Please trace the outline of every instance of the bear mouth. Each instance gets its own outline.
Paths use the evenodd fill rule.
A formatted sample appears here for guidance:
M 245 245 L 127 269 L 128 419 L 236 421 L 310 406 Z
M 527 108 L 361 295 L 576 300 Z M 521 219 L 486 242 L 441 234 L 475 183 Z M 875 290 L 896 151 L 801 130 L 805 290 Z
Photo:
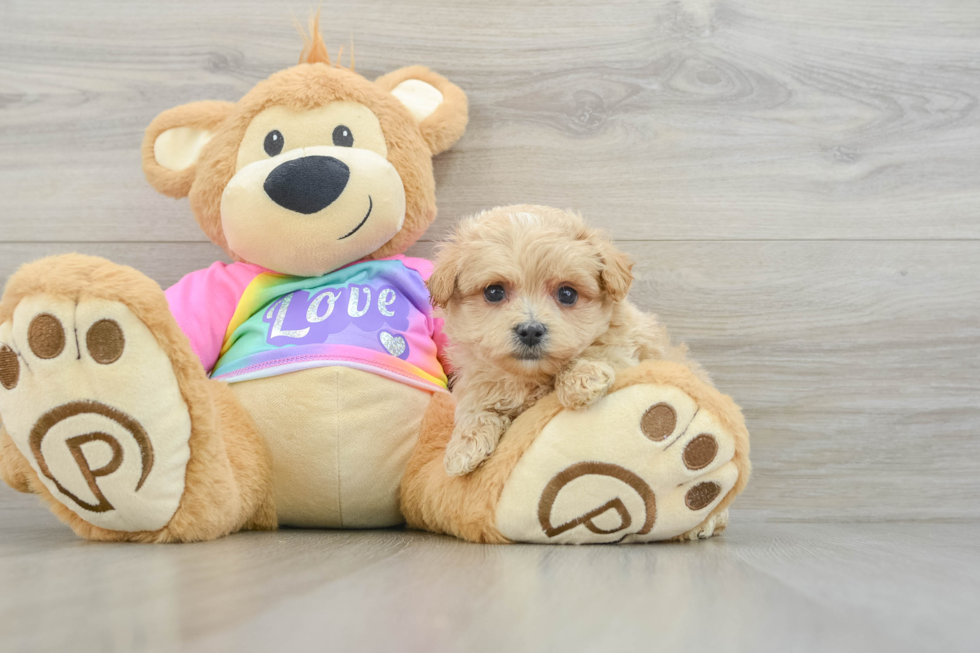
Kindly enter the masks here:
M 337 239 L 342 240 L 347 238 L 351 236 L 357 232 L 366 222 L 370 216 L 373 209 L 373 200 L 369 194 L 369 207 L 364 217 L 356 227 L 352 230 L 343 236 Z

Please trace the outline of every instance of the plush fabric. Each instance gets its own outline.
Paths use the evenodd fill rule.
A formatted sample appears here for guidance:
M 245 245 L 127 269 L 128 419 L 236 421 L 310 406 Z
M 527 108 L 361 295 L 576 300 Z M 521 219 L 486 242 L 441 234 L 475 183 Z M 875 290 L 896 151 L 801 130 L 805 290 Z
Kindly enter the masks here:
M 5 428 L 0 427 L 0 479 L 9 486 L 19 492 L 26 493 L 37 492 L 32 489 L 31 478 L 36 479 L 26 459 L 20 454 Z
M 154 158 L 159 165 L 171 171 L 179 171 L 190 167 L 199 157 L 200 151 L 212 135 L 210 130 L 185 126 L 166 130 L 157 137 L 154 143 Z
M 585 543 L 651 541 L 672 539 L 689 531 L 706 519 L 714 507 L 723 500 L 738 479 L 734 435 L 721 427 L 717 418 L 673 385 L 639 383 L 610 394 L 582 414 L 563 412 L 553 418 L 514 468 L 502 494 L 496 512 L 497 528 L 510 540 L 543 543 Z M 642 431 L 643 415 L 653 406 L 670 406 L 678 412 L 674 428 L 660 440 L 654 440 Z M 698 457 L 691 454 L 706 440 L 714 444 L 702 447 Z
M 439 348 L 441 321 L 433 317 L 424 283 L 432 264 L 425 260 L 398 256 L 380 260 L 362 260 L 320 277 L 293 277 L 275 274 L 257 266 L 240 263 L 214 265 L 186 276 L 165 292 L 172 312 L 212 377 L 229 383 L 282 374 L 285 367 L 292 371 L 334 364 L 367 370 L 428 390 L 447 388 Z M 273 320 L 276 324 L 270 338 L 267 324 Z
M 154 531 L 163 528 L 173 518 L 184 491 L 185 469 L 189 456 L 190 418 L 167 355 L 146 326 L 121 303 L 98 299 L 32 295 L 17 305 L 13 321 L 0 327 L 0 331 L 10 328 L 13 342 L 20 346 L 19 356 L 30 371 L 0 399 L 4 423 L 21 454 L 28 460 L 49 493 L 57 496 L 62 504 L 93 525 L 111 530 Z M 50 321 L 48 338 L 55 337 L 53 351 L 38 353 L 38 342 L 31 342 L 31 327 L 37 324 L 35 315 Z M 99 331 L 109 331 L 116 336 L 108 343 Z
M 545 398 L 512 424 L 491 457 L 474 472 L 466 476 L 447 476 L 443 464 L 445 449 L 453 430 L 455 404 L 450 396 L 436 395 L 423 418 L 418 444 L 406 468 L 401 490 L 402 510 L 409 527 L 450 534 L 470 541 L 488 543 L 506 543 L 511 541 L 498 531 L 496 523 L 496 506 L 510 473 L 541 430 L 561 409 L 554 395 Z
M 443 94 L 431 85 L 418 79 L 408 79 L 392 89 L 391 93 L 407 107 L 415 119 L 420 122 L 433 113 L 444 100 Z
M 359 259 L 381 247 L 399 233 L 406 219 L 406 194 L 397 170 L 379 154 L 357 147 L 311 146 L 285 152 L 275 158 L 256 161 L 237 171 L 222 195 L 221 207 L 222 233 L 234 255 L 284 274 L 308 277 L 321 276 Z M 332 191 L 327 187 L 338 173 L 341 177 Z M 322 210 L 329 215 L 316 215 Z
M 435 397 L 426 414 L 418 445 L 407 467 L 402 487 L 402 508 L 410 527 L 451 534 L 474 542 L 501 543 L 516 541 L 549 543 L 634 542 L 709 536 L 729 505 L 745 486 L 750 474 L 748 434 L 739 407 L 680 363 L 658 361 L 644 363 L 619 375 L 608 396 L 586 412 L 564 412 L 554 395 L 547 396 L 513 423 L 492 455 L 479 469 L 464 477 L 448 477 L 442 469 L 442 458 L 453 427 L 452 397 Z M 720 445 L 705 466 L 691 470 L 685 462 L 685 448 L 704 431 L 712 434 Z M 642 423 L 647 409 L 665 402 L 676 412 L 669 431 L 652 440 L 653 427 Z M 695 510 L 686 505 L 690 490 L 703 483 L 718 483 L 719 493 Z M 554 498 L 546 496 L 549 484 L 559 492 Z M 688 455 L 686 460 L 704 462 L 705 456 Z
M 413 66 L 382 77 L 372 84 L 352 71 L 318 63 L 300 65 L 275 74 L 257 85 L 237 103 L 194 103 L 166 111 L 156 118 L 147 130 L 143 145 L 144 173 L 157 190 L 172 197 L 190 196 L 191 207 L 203 231 L 235 260 L 243 260 L 229 248 L 221 228 L 221 200 L 224 190 L 236 169 L 239 145 L 253 117 L 270 106 L 284 106 L 295 112 L 313 109 L 329 101 L 351 101 L 370 106 L 380 122 L 388 147 L 387 159 L 398 172 L 405 189 L 405 224 L 398 234 L 374 253 L 381 258 L 403 252 L 420 237 L 435 218 L 436 212 L 431 156 L 446 149 L 462 135 L 467 122 L 467 106 L 464 92 L 443 77 L 423 67 Z M 214 126 L 214 134 L 204 147 L 194 167 L 183 171 L 169 171 L 152 159 L 154 145 L 161 132 L 183 125 L 198 127 Z M 443 93 L 446 102 L 419 124 L 404 105 L 389 92 L 396 84 L 416 76 Z M 219 120 L 222 111 L 228 112 Z
M 170 310 L 184 334 L 188 337 L 192 348 L 199 358 L 205 370 L 210 373 L 219 356 L 229 325 L 232 321 L 243 294 L 255 278 L 267 270 L 258 266 L 242 263 L 227 264 L 222 262 L 216 262 L 207 268 L 190 273 L 165 291 Z
M 157 143 L 163 135 L 169 131 L 180 129 L 193 129 L 207 135 L 208 141 L 235 107 L 234 103 L 218 101 L 202 101 L 184 105 L 163 113 L 156 117 L 146 129 L 142 147 L 142 157 L 143 171 L 151 185 L 159 192 L 173 198 L 187 197 L 196 176 L 196 160 L 190 163 L 182 170 L 173 170 L 157 162 L 156 157 Z M 171 161 L 183 157 L 175 152 L 168 157 Z M 170 143 L 171 147 L 177 143 Z
M 425 67 L 411 66 L 370 81 L 348 69 L 331 60 L 315 24 L 299 64 L 260 82 L 238 102 L 196 102 L 162 112 L 148 127 L 142 146 L 143 168 L 150 185 L 169 197 L 189 197 L 192 213 L 205 234 L 237 263 L 196 273 L 168 293 L 138 271 L 102 259 L 73 254 L 35 261 L 11 276 L 0 304 L 0 478 L 19 491 L 34 492 L 82 538 L 113 541 L 180 542 L 211 540 L 243 529 L 276 529 L 280 523 L 314 527 L 381 527 L 401 523 L 480 542 L 584 542 L 706 537 L 725 528 L 726 509 L 748 479 L 748 437 L 737 406 L 680 364 L 647 364 L 619 375 L 610 395 L 592 411 L 566 413 L 551 395 L 516 420 L 489 461 L 467 477 L 447 477 L 442 462 L 453 424 L 453 399 L 438 383 L 423 387 L 355 365 L 309 367 L 229 384 L 207 377 L 236 331 L 252 314 L 275 321 L 275 305 L 241 307 L 253 281 L 264 277 L 317 278 L 346 266 L 393 258 L 426 280 L 432 265 L 400 255 L 425 232 L 436 216 L 432 158 L 463 136 L 469 108 L 463 91 Z M 445 344 L 438 321 L 426 313 L 427 361 L 434 371 Z M 375 334 L 390 356 L 407 355 L 402 345 L 417 346 L 396 332 Z M 288 296 L 311 302 L 321 287 L 301 282 Z M 589 436 L 605 427 L 617 432 L 604 446 L 593 446 Z M 379 223 L 361 229 L 377 201 Z M 353 288 L 342 274 L 335 280 L 338 293 Z M 274 333 L 255 330 L 267 345 Z
M 302 439 L 306 422 L 282 430 L 283 416 L 309 403 L 321 406 L 322 395 L 349 389 L 333 435 L 370 447 L 358 472 L 356 464 L 346 470 L 352 487 L 360 487 L 353 500 L 374 505 L 355 505 L 347 519 L 339 507 L 332 516 L 304 514 L 301 507 L 291 516 L 298 524 L 371 525 L 398 519 L 391 509 L 399 461 L 410 454 L 414 424 L 405 424 L 407 434 L 390 439 L 391 450 L 357 435 L 401 423 L 377 418 L 378 408 L 388 405 L 396 416 L 425 413 L 418 442 L 404 467 L 399 506 L 409 525 L 480 542 L 543 541 L 525 516 L 540 511 L 541 497 L 521 488 L 519 476 L 539 479 L 555 471 L 553 465 L 536 465 L 528 455 L 537 446 L 544 449 L 539 459 L 564 454 L 566 468 L 596 459 L 596 449 L 586 446 L 577 453 L 561 452 L 565 441 L 580 444 L 597 429 L 580 415 L 564 413 L 554 396 L 548 396 L 515 422 L 489 461 L 468 477 L 447 477 L 442 468 L 442 458 L 453 424 L 452 396 L 438 393 L 429 401 L 423 392 L 395 384 L 419 394 L 393 402 L 391 388 L 367 388 L 355 376 L 344 380 L 342 368 L 323 368 L 335 376 L 321 393 L 315 385 L 290 386 L 301 377 L 289 374 L 260 381 L 284 383 L 275 390 L 258 388 L 253 397 L 246 382 L 237 390 L 250 408 L 264 407 L 265 433 Z M 228 385 L 208 380 L 192 349 L 167 310 L 163 292 L 138 272 L 94 258 L 71 255 L 29 265 L 12 278 L 0 307 L 0 317 L 11 318 L 11 309 L 30 297 L 54 297 L 51 306 L 66 299 L 82 303 L 94 297 L 118 301 L 150 328 L 170 360 L 192 423 L 185 489 L 177 512 L 166 527 L 157 531 L 127 532 L 104 529 L 83 520 L 52 495 L 21 455 L 12 454 L 8 439 L 0 440 L 3 478 L 16 487 L 40 493 L 59 517 L 88 539 L 148 541 L 192 541 L 209 539 L 244 528 L 273 528 L 277 522 L 269 449 L 239 400 Z M 682 427 L 693 424 L 699 436 L 688 437 L 668 464 L 643 464 L 634 471 L 659 491 L 650 475 L 692 471 L 676 488 L 686 502 L 699 503 L 705 495 L 689 492 L 704 481 L 718 481 L 724 489 L 689 514 L 698 517 L 692 525 L 670 518 L 670 500 L 654 500 L 658 516 L 672 519 L 671 529 L 658 534 L 679 539 L 710 535 L 724 527 L 724 510 L 744 487 L 749 475 L 748 436 L 738 406 L 680 364 L 656 361 L 620 374 L 607 401 L 635 388 L 654 392 L 637 405 L 670 403 L 674 422 L 633 409 L 631 416 L 654 445 L 670 445 Z M 601 486 L 577 498 L 551 526 L 562 527 L 623 493 L 621 488 Z M 595 527 L 613 531 L 619 541 L 641 541 L 637 532 L 617 533 L 616 507 L 591 516 Z M 395 460 L 394 469 L 381 474 L 388 481 L 385 500 L 371 499 L 372 468 Z M 557 542 L 596 541 L 584 520 Z M 631 496 L 621 500 L 634 525 L 644 525 L 648 517 Z M 717 451 L 693 443 L 704 431 L 718 439 Z M 507 513 L 524 513 L 524 531 Z M 505 499 L 513 482 L 516 499 Z M 685 513 L 676 500 L 671 512 Z M 622 463 L 622 452 L 607 452 Z M 345 449 L 336 445 L 334 459 Z M 569 420 L 557 430 L 558 419 Z M 610 415 L 628 412 L 617 408 Z
M 170 313 L 163 293 L 157 284 L 132 268 L 117 265 L 101 258 L 72 254 L 43 259 L 26 265 L 10 278 L 0 303 L 0 324 L 11 323 L 16 307 L 29 297 L 48 296 L 56 303 L 104 300 L 121 304 L 151 331 L 162 351 L 166 353 L 190 419 L 191 429 L 183 492 L 178 508 L 166 527 L 158 530 L 129 532 L 102 528 L 80 518 L 47 489 L 19 451 L 13 455 L 20 459 L 12 464 L 5 462 L 12 449 L 5 445 L 2 450 L 5 461 L 1 468 L 14 468 L 15 480 L 27 476 L 29 488 L 41 496 L 57 516 L 83 538 L 101 540 L 123 540 L 153 542 L 209 540 L 246 527 L 275 528 L 277 523 L 271 500 L 271 467 L 266 449 L 247 413 L 241 410 L 227 386 L 209 379 Z M 110 403 L 113 397 L 93 396 L 89 398 Z
M 251 415 L 255 415 L 278 447 L 285 437 L 303 438 L 320 431 L 343 452 L 359 451 L 349 440 L 370 432 L 363 458 L 337 454 L 333 459 L 344 466 L 336 476 L 337 491 L 352 487 L 334 522 L 320 515 L 307 518 L 308 524 L 386 525 L 401 521 L 396 490 L 430 393 L 359 368 L 325 372 L 344 393 L 340 407 L 319 409 L 316 370 L 307 369 L 240 385 L 243 395 L 260 386 L 276 398 L 277 388 L 292 388 L 279 404 L 256 396 L 245 410 L 229 385 L 208 379 L 206 369 L 216 357 L 214 337 L 224 337 L 234 317 L 231 301 L 213 305 L 214 314 L 195 318 L 186 306 L 176 312 L 197 343 L 196 351 L 177 324 L 160 287 L 134 270 L 91 257 L 68 255 L 29 264 L 12 277 L 0 304 L 0 323 L 10 330 L 16 309 L 35 332 L 36 356 L 57 365 L 69 360 L 67 350 L 87 334 L 64 333 L 51 313 L 67 314 L 98 299 L 107 315 L 119 315 L 121 337 L 108 322 L 94 331 L 90 353 L 94 364 L 77 373 L 56 372 L 51 386 L 72 385 L 90 401 L 111 406 L 116 396 L 136 414 L 154 407 L 171 422 L 145 418 L 146 446 L 119 444 L 117 434 L 86 436 L 59 425 L 62 446 L 50 459 L 59 461 L 50 475 L 65 488 L 81 483 L 91 491 L 74 510 L 65 506 L 75 501 L 54 485 L 49 489 L 17 444 L 30 441 L 33 421 L 44 422 L 44 393 L 17 392 L 17 381 L 26 388 L 12 337 L 0 343 L 2 390 L 15 431 L 0 437 L 0 475 L 16 489 L 38 492 L 60 518 L 86 539 L 157 541 L 204 541 L 244 528 L 275 528 L 278 522 L 272 456 Z M 266 273 L 321 274 L 316 265 L 339 267 L 358 261 L 396 257 L 417 240 L 436 216 L 432 156 L 462 135 L 467 110 L 464 93 L 445 79 L 423 68 L 415 68 L 431 90 L 425 108 L 413 101 L 407 106 L 387 88 L 330 62 L 316 28 L 300 63 L 258 84 L 238 102 L 196 102 L 163 112 L 148 126 L 143 143 L 143 167 L 150 185 L 169 197 L 189 196 L 192 212 L 207 236 L 244 267 L 257 254 L 280 268 Z M 298 198 L 273 183 L 277 166 L 262 167 L 266 158 L 278 155 L 264 121 L 291 122 L 285 134 L 295 146 L 274 162 L 279 166 L 302 156 L 329 157 L 335 170 L 350 170 L 341 195 Z M 308 234 L 274 219 L 273 211 L 308 210 L 326 202 L 330 217 Z M 129 330 L 132 355 L 142 352 L 147 360 L 130 388 L 118 373 L 129 356 L 110 361 Z M 162 501 L 173 515 L 133 508 L 161 483 L 167 488 Z M 231 286 L 231 297 L 243 290 L 241 280 L 210 270 L 203 286 Z M 288 425 L 282 419 L 297 396 L 305 396 L 312 407 Z M 96 493 L 116 493 L 121 484 L 134 485 L 131 496 L 100 504 Z M 203 313 L 210 310 L 209 293 L 198 289 L 185 299 Z M 404 354 L 400 333 L 379 334 L 385 350 Z M 140 461 L 152 470 L 146 479 L 134 478 L 126 465 Z M 272 218 L 257 232 L 249 221 L 264 211 Z M 291 459 L 314 470 L 324 462 L 301 455 Z M 412 99 L 423 86 L 407 85 L 398 94 Z M 331 236 L 328 230 L 348 223 L 357 228 Z M 297 263 L 305 247 L 318 261 Z M 432 109 L 432 99 L 441 97 L 452 102 Z M 425 278 L 429 265 L 424 262 L 413 265 Z M 230 239 L 224 233 L 226 223 L 237 230 Z M 286 464 L 281 483 L 295 471 Z M 292 505 L 283 505 L 284 514 L 295 515 Z M 305 214 L 295 225 L 312 223 Z M 438 326 L 429 315 L 426 329 Z M 375 221 L 360 229 L 373 212 Z
M 445 151 L 462 136 L 468 121 L 468 102 L 464 93 L 457 86 L 447 83 L 443 77 L 423 66 L 410 66 L 384 75 L 375 80 L 375 84 L 387 91 L 393 91 L 411 80 L 417 80 L 425 83 L 441 94 L 443 102 L 422 120 L 420 127 L 423 137 L 434 155 Z
M 399 504 L 399 488 L 404 468 L 418 436 L 420 422 L 433 393 L 378 375 L 344 367 L 321 367 L 301 373 L 290 373 L 230 385 L 238 401 L 253 415 L 257 426 L 272 455 L 275 503 L 280 524 L 299 527 L 360 528 L 395 526 L 403 522 Z

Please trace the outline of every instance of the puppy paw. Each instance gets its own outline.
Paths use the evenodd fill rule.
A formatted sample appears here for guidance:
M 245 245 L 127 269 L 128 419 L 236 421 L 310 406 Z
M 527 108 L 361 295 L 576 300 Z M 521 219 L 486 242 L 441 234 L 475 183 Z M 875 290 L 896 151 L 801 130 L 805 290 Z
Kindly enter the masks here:
M 473 427 L 466 428 L 457 427 L 446 449 L 444 464 L 447 473 L 451 476 L 464 476 L 476 469 L 494 450 L 504 429 L 495 424 L 487 423 L 481 423 Z
M 568 409 L 575 410 L 586 408 L 594 403 L 608 392 L 615 379 L 615 373 L 611 366 L 605 363 L 585 360 L 577 360 L 559 374 L 556 380 L 556 391 L 558 399 L 562 406 Z

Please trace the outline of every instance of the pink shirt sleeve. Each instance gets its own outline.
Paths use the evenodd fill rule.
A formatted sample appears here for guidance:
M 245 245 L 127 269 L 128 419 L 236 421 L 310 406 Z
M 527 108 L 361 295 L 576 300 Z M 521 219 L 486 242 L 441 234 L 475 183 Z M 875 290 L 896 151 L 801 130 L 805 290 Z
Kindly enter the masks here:
M 430 261 L 426 259 L 411 257 L 407 257 L 403 255 L 397 255 L 385 260 L 397 260 L 402 262 L 406 267 L 419 273 L 423 281 L 427 281 L 434 269 L 434 264 Z
M 433 318 L 434 327 L 434 331 L 432 335 L 434 341 L 437 347 L 437 357 L 445 373 L 450 376 L 453 371 L 453 368 L 447 354 L 447 349 L 449 342 L 448 338 L 443 330 L 444 319 L 440 318 Z
M 446 348 L 448 344 L 448 339 L 443 330 L 444 319 L 432 316 L 430 319 L 430 329 L 432 338 L 437 347 L 437 356 L 444 370 L 448 375 L 451 371 L 451 367 L 446 352 Z M 391 257 L 396 260 L 400 260 L 407 268 L 414 270 L 419 273 L 423 281 L 427 281 L 434 269 L 434 264 L 430 261 L 426 259 L 400 256 Z
M 190 273 L 165 291 L 171 312 L 207 371 L 211 371 L 219 356 L 227 328 L 231 321 L 243 293 L 254 278 L 264 270 L 256 266 L 239 263 L 228 264 L 217 262 L 206 269 Z

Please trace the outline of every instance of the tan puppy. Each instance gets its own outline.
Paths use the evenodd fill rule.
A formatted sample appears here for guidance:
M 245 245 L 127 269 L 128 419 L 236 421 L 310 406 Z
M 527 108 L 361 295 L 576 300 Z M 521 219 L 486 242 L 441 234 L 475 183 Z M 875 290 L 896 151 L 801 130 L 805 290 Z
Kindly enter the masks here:
M 452 238 L 441 247 L 428 285 L 434 305 L 442 309 L 454 377 L 453 394 L 456 400 L 455 430 L 446 451 L 445 468 L 450 475 L 467 475 L 491 454 L 513 419 L 553 390 L 563 406 L 570 409 L 586 408 L 605 394 L 615 379 L 615 372 L 652 358 L 685 361 L 686 346 L 671 347 L 668 333 L 654 315 L 642 313 L 626 299 L 632 280 L 632 261 L 598 231 L 588 227 L 579 215 L 544 206 L 522 205 L 491 209 L 461 223 Z

